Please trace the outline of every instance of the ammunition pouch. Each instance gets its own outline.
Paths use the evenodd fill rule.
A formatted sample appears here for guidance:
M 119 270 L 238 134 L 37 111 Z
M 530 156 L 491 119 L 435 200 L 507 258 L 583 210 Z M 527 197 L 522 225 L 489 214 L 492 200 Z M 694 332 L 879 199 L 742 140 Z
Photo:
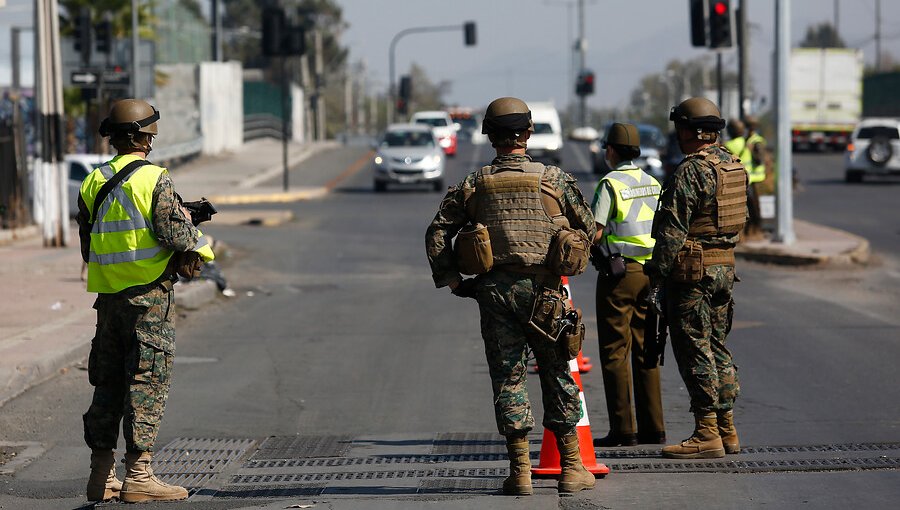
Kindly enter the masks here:
M 454 248 L 454 252 L 460 273 L 468 275 L 477 275 L 489 272 L 493 266 L 493 256 L 488 229 L 485 225 L 477 223 L 468 225 L 461 230 L 457 235 Z
M 548 341 L 557 345 L 561 356 L 570 359 L 576 358 L 581 349 L 585 334 L 585 328 L 581 319 L 582 315 L 580 309 L 573 308 L 569 299 L 556 289 L 543 288 L 540 293 L 536 296 L 532 313 L 528 325 L 531 330 Z
M 586 234 L 582 231 L 569 228 L 561 227 L 554 237 L 547 256 L 545 264 L 552 273 L 561 276 L 574 276 L 584 272 L 589 261 L 591 244 Z
M 200 276 L 202 261 L 200 254 L 194 251 L 188 251 L 186 252 L 176 252 L 173 256 L 173 267 L 178 275 L 187 280 L 191 280 Z
M 688 239 L 677 255 L 671 277 L 673 281 L 681 283 L 691 283 L 700 281 L 705 273 L 704 268 L 715 265 L 735 265 L 734 248 L 719 248 L 703 247 L 699 242 Z

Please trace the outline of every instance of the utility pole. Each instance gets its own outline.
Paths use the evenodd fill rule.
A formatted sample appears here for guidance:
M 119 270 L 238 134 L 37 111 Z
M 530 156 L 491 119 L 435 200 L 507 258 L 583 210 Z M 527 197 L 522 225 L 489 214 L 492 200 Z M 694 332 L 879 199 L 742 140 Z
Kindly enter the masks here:
M 880 72 L 882 63 L 881 42 L 881 0 L 876 0 L 875 9 L 875 33 L 876 57 L 875 68 L 876 72 Z
M 316 124 L 316 141 L 322 141 L 326 139 L 325 126 L 325 103 L 321 96 L 324 77 L 324 72 L 322 42 L 322 34 L 320 30 L 316 29 L 314 34 L 315 38 L 315 82 Z
M 139 7 L 139 0 L 131 0 L 132 41 L 131 42 L 131 61 L 132 65 L 131 74 L 131 93 L 133 98 L 138 99 L 139 67 L 139 23 L 138 19 Z
M 354 130 L 353 115 L 353 87 L 354 87 L 350 64 L 345 64 L 344 83 L 344 98 L 345 136 L 348 136 Z
M 749 39 L 747 36 L 747 28 L 746 17 L 748 0 L 741 0 L 740 6 L 736 13 L 737 17 L 738 64 L 738 71 L 739 75 L 738 79 L 739 97 L 738 114 L 739 118 L 744 118 L 747 114 L 746 102 L 749 52 Z
M 67 176 L 62 162 L 64 137 L 62 113 L 63 112 L 61 68 L 57 0 L 35 0 L 36 67 L 37 73 L 35 84 L 41 89 L 37 97 L 40 129 L 40 154 L 35 166 L 35 204 L 36 216 L 40 214 L 44 247 L 61 247 L 66 245 L 69 233 Z
M 834 9 L 833 24 L 834 30 L 836 37 L 839 37 L 839 0 L 834 0 Z
M 212 40 L 212 47 L 213 61 L 219 62 L 223 61 L 222 40 L 222 23 L 221 0 L 212 0 L 211 11 L 213 31 Z
M 775 5 L 776 38 L 775 43 L 776 83 L 777 155 L 777 189 L 776 202 L 777 210 L 776 241 L 785 244 L 793 244 L 795 240 L 793 225 L 792 188 L 792 155 L 789 102 L 788 94 L 789 86 L 789 64 L 791 43 L 790 30 L 790 0 L 776 0 Z
M 578 12 L 579 28 L 578 41 L 579 63 L 579 75 L 583 75 L 586 71 L 586 52 L 587 42 L 585 36 L 585 21 L 584 4 L 585 0 L 578 0 Z M 579 112 L 580 126 L 588 126 L 587 98 L 587 95 L 581 95 L 579 99 Z
M 315 129 L 312 108 L 313 93 L 312 82 L 310 75 L 309 58 L 307 54 L 300 56 L 301 79 L 302 87 L 304 91 L 304 99 L 306 103 L 303 110 L 304 120 L 304 141 L 311 141 L 315 140 L 314 135 Z

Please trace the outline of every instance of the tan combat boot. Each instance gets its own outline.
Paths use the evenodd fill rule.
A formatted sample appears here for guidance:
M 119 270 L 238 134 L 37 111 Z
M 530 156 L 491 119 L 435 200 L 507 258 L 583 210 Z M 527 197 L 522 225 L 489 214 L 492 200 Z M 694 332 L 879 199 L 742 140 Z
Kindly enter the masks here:
M 662 450 L 662 456 L 668 458 L 683 459 L 720 458 L 725 456 L 723 444 L 718 432 L 717 417 L 715 413 L 695 414 L 695 430 L 691 437 L 676 445 L 665 446 Z
M 717 422 L 719 434 L 723 444 L 724 450 L 726 454 L 736 454 L 740 453 L 740 445 L 733 419 L 733 410 L 717 411 Z
M 557 444 L 560 454 L 561 472 L 558 483 L 558 492 L 563 493 L 571 493 L 586 489 L 590 489 L 594 488 L 596 481 L 594 475 L 585 468 L 582 462 L 578 438 L 577 433 L 575 433 L 562 437 L 557 436 Z
M 126 476 L 121 489 L 121 500 L 128 503 L 147 501 L 161 501 L 182 500 L 188 498 L 188 492 L 184 488 L 166 484 L 156 478 L 150 466 L 151 454 L 147 452 L 130 452 L 125 454 Z
M 510 461 L 510 475 L 504 480 L 502 490 L 503 494 L 508 495 L 529 495 L 533 494 L 533 489 L 531 479 L 531 465 L 529 455 L 529 443 L 527 438 L 523 437 L 509 437 L 507 440 L 507 448 Z
M 86 492 L 88 501 L 96 502 L 101 501 L 107 501 L 114 498 L 119 498 L 122 486 L 122 482 L 116 478 L 114 452 L 114 450 L 92 449 L 90 466 L 91 470 L 87 485 Z

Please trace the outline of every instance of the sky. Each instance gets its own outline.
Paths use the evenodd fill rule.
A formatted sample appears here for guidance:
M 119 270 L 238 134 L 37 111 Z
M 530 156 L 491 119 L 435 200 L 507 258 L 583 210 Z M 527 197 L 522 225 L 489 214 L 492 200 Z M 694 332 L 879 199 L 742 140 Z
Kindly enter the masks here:
M 351 62 L 366 61 L 371 86 L 387 90 L 389 44 L 396 33 L 412 27 L 459 26 L 469 20 L 477 23 L 477 46 L 464 47 L 462 30 L 408 35 L 398 41 L 395 52 L 397 76 L 407 72 L 413 62 L 421 66 L 433 82 L 450 81 L 451 89 L 445 100 L 452 104 L 480 107 L 499 96 L 514 95 L 532 101 L 552 101 L 561 106 L 569 102 L 574 87 L 569 77 L 572 46 L 577 36 L 578 24 L 575 0 L 335 0 L 342 8 L 348 27 L 341 40 L 349 48 Z M 585 0 L 586 67 L 596 73 L 596 93 L 588 101 L 591 107 L 624 107 L 631 91 L 643 76 L 663 70 L 671 59 L 685 60 L 706 55 L 713 59 L 712 52 L 689 46 L 688 0 Z M 751 26 L 750 59 L 752 87 L 763 96 L 769 96 L 774 30 L 774 0 L 744 0 Z M 849 45 L 863 50 L 867 63 L 874 62 L 875 5 L 878 0 L 837 0 L 840 34 Z M 0 7 L 0 87 L 10 82 L 10 26 L 30 25 L 32 0 L 6 0 L 6 7 Z M 835 0 L 790 0 L 792 41 L 801 40 L 808 25 L 834 20 Z M 900 1 L 881 0 L 883 49 L 900 60 Z M 32 50 L 30 37 L 23 37 L 23 82 L 30 85 Z M 727 51 L 724 55 L 725 69 L 736 69 L 735 51 Z

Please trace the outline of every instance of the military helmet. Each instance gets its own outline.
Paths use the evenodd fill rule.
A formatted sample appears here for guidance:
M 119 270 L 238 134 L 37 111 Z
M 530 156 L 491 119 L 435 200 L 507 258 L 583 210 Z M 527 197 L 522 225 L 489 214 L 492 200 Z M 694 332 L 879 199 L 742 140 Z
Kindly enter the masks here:
M 154 135 L 158 134 L 157 122 L 160 117 L 159 111 L 145 101 L 136 99 L 124 99 L 115 103 L 110 110 L 108 117 L 102 121 L 99 130 L 100 135 L 105 137 L 117 134 L 129 134 L 144 133 Z
M 755 116 L 751 115 L 747 115 L 744 120 L 744 122 L 749 129 L 753 130 L 757 130 L 759 123 L 759 119 Z
M 633 124 L 621 123 L 613 123 L 610 127 L 607 133 L 605 145 L 623 146 L 636 148 L 640 148 L 640 139 L 638 130 Z
M 503 97 L 494 100 L 489 104 L 484 117 L 482 128 L 482 134 L 500 134 L 513 133 L 517 136 L 526 131 L 534 131 L 531 116 L 531 111 L 525 102 L 517 98 L 511 97 Z
M 736 118 L 732 118 L 728 120 L 727 127 L 727 131 L 730 138 L 735 138 L 739 137 L 744 136 L 745 132 L 745 125 L 740 119 Z
M 669 120 L 675 122 L 676 126 L 680 125 L 706 132 L 717 132 L 722 130 L 725 126 L 725 121 L 721 118 L 721 114 L 717 106 L 710 100 L 700 97 L 692 97 L 673 107 L 670 113 Z

